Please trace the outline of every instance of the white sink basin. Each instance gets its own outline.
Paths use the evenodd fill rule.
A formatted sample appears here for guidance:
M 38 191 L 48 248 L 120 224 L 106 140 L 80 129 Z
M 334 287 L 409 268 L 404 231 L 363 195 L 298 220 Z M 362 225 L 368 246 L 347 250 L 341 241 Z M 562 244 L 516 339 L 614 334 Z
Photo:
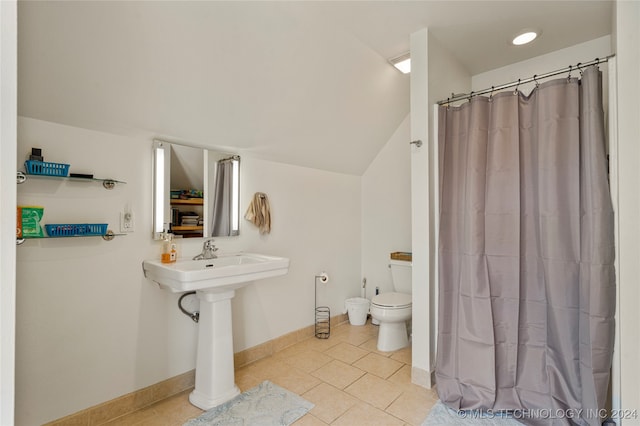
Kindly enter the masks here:
M 164 263 L 154 260 L 144 260 L 143 265 L 145 276 L 169 291 L 176 293 L 199 290 L 210 292 L 223 292 L 244 286 L 247 282 L 287 274 L 290 260 L 286 258 L 250 253 L 238 253 L 234 254 L 220 255 L 216 259 L 194 260 L 179 260 L 174 263 Z

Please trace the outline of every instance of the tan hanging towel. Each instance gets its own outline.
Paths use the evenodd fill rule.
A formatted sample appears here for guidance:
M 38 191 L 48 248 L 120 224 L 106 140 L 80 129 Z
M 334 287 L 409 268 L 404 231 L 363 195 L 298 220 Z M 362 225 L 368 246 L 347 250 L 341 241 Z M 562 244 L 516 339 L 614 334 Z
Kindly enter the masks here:
M 270 213 L 270 208 L 267 195 L 263 193 L 258 192 L 254 194 L 253 199 L 248 208 L 244 217 L 258 227 L 261 234 L 266 234 L 270 233 L 271 222 Z

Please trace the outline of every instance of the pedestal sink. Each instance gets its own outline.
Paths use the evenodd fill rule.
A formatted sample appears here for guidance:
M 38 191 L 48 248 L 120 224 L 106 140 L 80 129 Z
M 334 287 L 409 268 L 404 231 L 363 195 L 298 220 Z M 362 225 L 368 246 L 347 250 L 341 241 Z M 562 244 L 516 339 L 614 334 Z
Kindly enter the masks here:
M 198 346 L 197 351 L 195 388 L 188 398 L 192 404 L 204 410 L 208 410 L 229 400 L 240 393 L 234 381 L 234 372 L 231 303 L 236 289 L 256 280 L 283 275 L 288 272 L 289 259 L 252 253 L 238 253 L 240 254 L 220 255 L 217 259 L 197 260 L 180 260 L 171 264 L 166 264 L 153 260 L 144 260 L 143 267 L 145 276 L 170 292 L 176 293 L 195 291 L 200 302 Z

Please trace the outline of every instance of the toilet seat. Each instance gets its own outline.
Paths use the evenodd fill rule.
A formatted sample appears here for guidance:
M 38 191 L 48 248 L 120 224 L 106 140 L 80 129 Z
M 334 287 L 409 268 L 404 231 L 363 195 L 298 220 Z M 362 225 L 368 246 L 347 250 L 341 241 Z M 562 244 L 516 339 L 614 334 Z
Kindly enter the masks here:
M 412 306 L 412 299 L 411 295 L 402 293 L 390 292 L 388 293 L 384 293 L 374 296 L 371 301 L 372 305 L 380 308 L 387 309 L 404 309 Z

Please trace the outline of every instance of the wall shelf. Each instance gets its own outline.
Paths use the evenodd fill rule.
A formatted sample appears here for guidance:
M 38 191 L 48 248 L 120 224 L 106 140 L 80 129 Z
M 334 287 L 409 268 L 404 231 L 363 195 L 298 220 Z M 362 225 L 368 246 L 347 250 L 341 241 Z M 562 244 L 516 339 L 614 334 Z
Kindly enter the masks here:
M 91 183 L 102 183 L 103 187 L 110 190 L 114 188 L 116 184 L 126 184 L 126 182 L 108 178 L 86 178 L 80 177 L 60 176 L 40 175 L 30 174 L 23 172 L 17 172 L 17 183 L 20 184 L 25 182 L 29 179 L 35 178 L 36 179 L 59 180 L 64 180 L 69 181 Z
M 60 180 L 90 183 L 102 183 L 104 188 L 110 190 L 114 188 L 116 184 L 126 184 L 126 182 L 108 178 L 87 178 L 81 177 L 59 176 L 29 174 L 24 172 L 18 171 L 16 176 L 17 180 L 17 184 L 21 184 L 32 178 L 38 179 L 55 180 Z M 84 238 L 99 237 L 106 241 L 111 241 L 117 236 L 127 235 L 122 233 L 118 234 L 115 233 L 111 230 L 107 230 L 105 234 L 101 235 L 68 235 L 54 236 L 28 237 L 16 238 L 16 244 L 21 245 L 28 239 L 36 240 L 37 239 Z
M 117 234 L 110 230 L 106 230 L 108 231 L 103 235 L 81 235 L 59 236 L 50 236 L 34 237 L 30 237 L 16 238 L 16 244 L 19 245 L 23 244 L 27 240 L 40 240 L 53 239 L 76 238 L 92 238 L 101 237 L 104 241 L 109 241 L 113 240 L 117 236 L 123 236 L 128 234 L 120 233 Z

